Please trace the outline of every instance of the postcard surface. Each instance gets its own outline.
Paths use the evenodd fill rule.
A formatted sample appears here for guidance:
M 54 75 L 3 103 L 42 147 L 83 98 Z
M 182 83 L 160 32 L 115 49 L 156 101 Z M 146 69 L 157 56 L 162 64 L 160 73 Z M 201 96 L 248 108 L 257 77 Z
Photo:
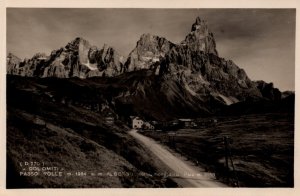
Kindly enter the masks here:
M 5 189 L 92 188 L 218 188 L 295 188 L 295 86 L 296 8 L 166 8 L 162 8 L 46 7 L 6 7 L 6 36 L 5 103 L 6 134 L 5 141 Z

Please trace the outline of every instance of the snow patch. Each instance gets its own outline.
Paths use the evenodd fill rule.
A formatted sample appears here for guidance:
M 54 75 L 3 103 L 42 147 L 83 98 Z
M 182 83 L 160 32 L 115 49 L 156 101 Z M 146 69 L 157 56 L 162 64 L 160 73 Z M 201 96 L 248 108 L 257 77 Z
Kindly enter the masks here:
M 97 65 L 95 64 L 90 64 L 89 60 L 87 63 L 81 63 L 86 66 L 91 70 L 97 70 Z
M 198 74 L 198 79 L 197 77 L 198 80 L 197 81 L 201 82 L 203 84 L 209 85 L 210 83 L 203 78 L 201 74 Z
M 151 60 L 154 62 L 158 62 L 159 60 L 159 58 L 155 58 L 155 57 Z
M 160 71 L 160 65 L 156 68 L 155 75 L 159 75 Z
M 119 57 L 119 61 L 123 63 L 124 62 L 124 58 L 125 57 L 121 56 Z
M 239 101 L 234 97 L 227 97 L 221 94 L 218 94 L 219 97 L 223 99 L 223 101 L 227 104 L 225 105 L 230 105 Z
M 143 56 L 142 58 L 141 56 L 142 60 L 147 61 L 151 60 L 153 58 L 151 57 L 147 57 Z

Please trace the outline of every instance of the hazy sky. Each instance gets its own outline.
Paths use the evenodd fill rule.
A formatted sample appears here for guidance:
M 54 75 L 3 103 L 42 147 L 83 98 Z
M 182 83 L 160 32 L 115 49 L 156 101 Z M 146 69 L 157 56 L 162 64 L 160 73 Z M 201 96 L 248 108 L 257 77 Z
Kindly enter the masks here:
M 237 65 L 245 70 L 250 78 L 254 80 L 264 80 L 272 83 L 281 90 L 294 90 L 295 84 L 295 9 L 63 9 L 15 8 L 7 8 L 7 51 L 13 53 L 21 58 L 29 58 L 39 51 L 48 54 L 53 50 L 64 46 L 76 37 L 82 37 L 88 40 L 91 44 L 101 48 L 105 43 L 117 49 L 121 55 L 127 56 L 143 33 L 149 33 L 164 37 L 175 43 L 182 41 L 188 33 L 197 16 L 206 20 L 215 37 L 218 51 L 220 56 L 234 61 Z

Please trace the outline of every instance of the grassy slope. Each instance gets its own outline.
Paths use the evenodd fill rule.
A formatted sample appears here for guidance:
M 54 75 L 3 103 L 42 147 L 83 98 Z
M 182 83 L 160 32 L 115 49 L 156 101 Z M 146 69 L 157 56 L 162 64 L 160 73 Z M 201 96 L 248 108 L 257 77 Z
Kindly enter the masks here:
M 168 133 L 161 133 L 145 132 L 144 134 L 162 142 L 179 152 L 194 162 L 198 161 L 200 165 L 208 170 L 215 172 L 217 177 L 225 182 L 227 174 L 224 165 L 225 161 L 224 154 L 224 145 L 222 140 L 223 136 L 228 136 L 233 140 L 231 145 L 232 150 L 233 160 L 240 186 L 253 187 L 293 187 L 294 137 L 294 115 L 290 113 L 271 113 L 269 114 L 246 115 L 234 117 L 226 117 L 219 119 L 217 125 L 200 129 L 186 129 L 178 130 L 175 139 L 175 148 L 169 140 Z M 231 177 L 227 183 L 233 184 L 234 173 L 232 171 L 229 175 Z
M 55 166 L 63 169 L 67 172 L 79 172 L 81 171 L 88 172 L 125 171 L 134 171 L 135 168 L 124 159 L 102 146 L 89 139 L 82 137 L 71 129 L 64 129 L 48 122 L 45 126 L 33 123 L 36 118 L 43 119 L 38 116 L 29 114 L 23 111 L 10 110 L 8 118 L 7 152 L 10 164 L 9 167 L 14 171 L 23 171 L 17 163 L 27 161 L 33 161 L 44 162 L 46 166 Z M 62 177 L 46 177 L 41 175 L 37 177 L 15 178 L 10 180 L 7 186 L 12 186 L 18 179 L 21 186 L 30 187 L 122 187 L 122 180 L 117 177 L 103 178 L 89 176 L 81 177 L 68 177 L 65 175 Z
M 128 127 L 117 121 L 114 125 L 105 124 L 102 114 L 90 111 L 79 106 L 69 105 L 54 101 L 44 95 L 48 87 L 31 80 L 9 78 L 7 92 L 7 156 L 8 182 L 7 186 L 11 188 L 30 187 L 167 187 L 178 186 L 170 180 L 159 176 L 145 177 L 137 175 L 140 172 L 153 173 L 159 170 L 161 163 L 153 159 L 150 153 L 127 134 Z M 128 172 L 134 175 L 129 177 L 124 176 L 116 177 L 62 177 L 28 177 L 24 178 L 18 176 L 19 167 L 18 163 L 24 161 L 35 161 L 44 162 L 50 166 L 63 167 L 65 171 L 106 172 Z M 38 119 L 42 119 L 45 123 L 39 123 Z

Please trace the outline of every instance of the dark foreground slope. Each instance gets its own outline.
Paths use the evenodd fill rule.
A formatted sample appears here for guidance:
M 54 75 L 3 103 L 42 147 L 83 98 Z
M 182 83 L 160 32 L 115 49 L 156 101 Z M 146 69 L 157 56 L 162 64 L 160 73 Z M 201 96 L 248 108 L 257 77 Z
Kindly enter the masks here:
M 98 94 L 91 95 L 88 87 L 82 87 L 83 89 L 76 91 L 72 89 L 72 81 L 56 83 L 54 79 L 51 83 L 58 88 L 46 84 L 47 80 L 39 80 L 17 77 L 7 77 L 7 188 L 52 187 L 171 187 L 177 185 L 170 180 L 161 176 L 145 176 L 145 174 L 153 174 L 161 169 L 159 162 L 151 158 L 151 154 L 131 138 L 127 133 L 128 127 L 122 124 L 110 108 L 102 102 Z M 20 176 L 19 172 L 23 172 L 25 162 L 36 162 L 43 163 L 45 167 L 56 167 L 63 173 L 63 177 L 48 177 L 41 174 L 35 177 L 27 176 Z M 72 103 L 67 101 L 68 93 L 77 93 Z M 111 124 L 105 121 L 107 114 L 115 118 L 115 122 Z M 100 110 L 94 109 L 98 106 L 94 100 L 100 100 Z M 86 176 L 81 174 L 75 172 L 86 172 Z M 65 175 L 69 172 L 73 173 L 72 176 Z M 102 172 L 102 177 L 96 175 Z M 90 176 L 94 172 L 96 176 Z M 63 91 L 65 96 L 61 97 Z M 80 88 L 80 82 L 77 87 Z

